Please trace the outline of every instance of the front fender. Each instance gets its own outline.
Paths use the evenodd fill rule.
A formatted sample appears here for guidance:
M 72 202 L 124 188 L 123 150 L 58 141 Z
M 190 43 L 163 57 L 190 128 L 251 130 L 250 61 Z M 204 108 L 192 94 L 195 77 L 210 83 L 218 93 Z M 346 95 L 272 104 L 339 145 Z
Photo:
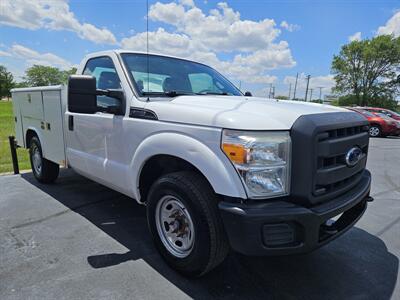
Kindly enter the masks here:
M 179 133 L 174 133 L 164 132 L 155 134 L 143 140 L 137 149 L 130 165 L 130 172 L 131 182 L 136 182 L 133 193 L 136 200 L 140 201 L 139 181 L 141 171 L 146 162 L 152 157 L 156 155 L 171 155 L 182 159 L 190 163 L 198 169 L 207 179 L 216 193 L 228 196 L 242 198 L 246 199 L 246 194 L 242 183 L 236 171 L 228 159 L 222 152 L 216 153 L 206 145 L 197 140 L 192 137 Z

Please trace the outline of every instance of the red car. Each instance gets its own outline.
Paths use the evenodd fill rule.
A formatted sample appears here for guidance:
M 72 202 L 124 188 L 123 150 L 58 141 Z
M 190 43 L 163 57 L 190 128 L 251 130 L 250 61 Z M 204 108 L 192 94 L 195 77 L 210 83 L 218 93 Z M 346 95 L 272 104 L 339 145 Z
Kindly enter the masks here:
M 391 135 L 392 136 L 396 136 L 400 135 L 400 122 L 397 121 L 381 113 L 377 114 L 372 113 L 368 111 L 358 108 L 350 107 L 346 108 L 352 110 L 361 114 L 368 119 L 370 125 L 369 134 L 372 137 L 379 137 L 379 136 L 383 137 Z
M 381 113 L 386 115 L 389 117 L 398 121 L 400 121 L 400 114 L 390 110 L 381 108 L 369 107 L 364 107 L 361 109 L 375 113 Z

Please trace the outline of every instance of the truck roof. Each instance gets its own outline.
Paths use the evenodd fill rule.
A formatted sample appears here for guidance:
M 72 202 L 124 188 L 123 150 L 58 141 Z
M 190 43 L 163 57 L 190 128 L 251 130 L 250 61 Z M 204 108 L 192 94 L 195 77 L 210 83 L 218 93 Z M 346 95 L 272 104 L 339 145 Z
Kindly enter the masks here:
M 63 87 L 63 85 L 53 85 L 51 86 L 44 86 L 30 87 L 18 88 L 14 88 L 9 91 L 13 92 L 20 92 L 37 91 L 44 91 L 61 90 Z
M 202 64 L 204 64 L 200 62 L 192 59 L 169 55 L 164 54 L 155 52 L 137 51 L 130 50 L 124 49 L 112 49 L 114 50 L 109 50 L 101 51 L 90 53 L 85 56 L 83 60 L 86 60 L 93 57 L 103 56 L 113 54 L 129 53 L 136 54 L 146 54 L 167 57 L 179 59 L 186 60 Z

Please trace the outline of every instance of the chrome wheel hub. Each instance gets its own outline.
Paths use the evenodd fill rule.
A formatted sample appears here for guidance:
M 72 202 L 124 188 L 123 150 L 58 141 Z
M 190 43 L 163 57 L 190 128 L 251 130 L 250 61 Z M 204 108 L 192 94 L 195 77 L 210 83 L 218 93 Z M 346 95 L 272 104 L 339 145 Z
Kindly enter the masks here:
M 42 159 L 39 148 L 38 149 L 37 145 L 34 145 L 32 149 L 32 163 L 36 173 L 39 174 L 41 174 L 42 164 Z
M 374 136 L 378 136 L 380 131 L 379 128 L 375 127 L 371 127 L 369 131 L 371 136 L 376 137 Z
M 161 198 L 156 207 L 156 225 L 158 233 L 162 242 L 168 251 L 173 255 L 180 258 L 184 258 L 190 254 L 193 248 L 194 242 L 194 228 L 191 216 L 182 202 L 174 196 L 168 195 Z

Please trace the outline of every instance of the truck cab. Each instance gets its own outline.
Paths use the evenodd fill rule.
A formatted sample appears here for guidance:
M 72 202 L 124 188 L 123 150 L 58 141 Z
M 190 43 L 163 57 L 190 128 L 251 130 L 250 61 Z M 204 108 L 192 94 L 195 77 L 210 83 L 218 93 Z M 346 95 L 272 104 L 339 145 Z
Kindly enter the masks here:
M 18 144 L 30 149 L 33 174 L 38 180 L 49 183 L 57 179 L 59 165 L 72 168 L 78 173 L 128 196 L 147 207 L 148 225 L 158 251 L 172 267 L 189 276 L 202 276 L 222 262 L 230 249 L 249 255 L 275 255 L 304 253 L 314 250 L 339 236 L 354 225 L 364 212 L 369 200 L 371 177 L 366 167 L 369 140 L 368 123 L 361 115 L 347 110 L 318 104 L 261 98 L 246 96 L 217 71 L 203 64 L 183 59 L 160 55 L 117 50 L 88 55 L 82 62 L 77 74 L 70 77 L 68 86 L 24 89 L 13 89 L 13 94 Z M 27 98 L 31 109 L 38 111 L 36 116 L 26 112 Z M 51 100 L 47 94 L 53 92 Z

